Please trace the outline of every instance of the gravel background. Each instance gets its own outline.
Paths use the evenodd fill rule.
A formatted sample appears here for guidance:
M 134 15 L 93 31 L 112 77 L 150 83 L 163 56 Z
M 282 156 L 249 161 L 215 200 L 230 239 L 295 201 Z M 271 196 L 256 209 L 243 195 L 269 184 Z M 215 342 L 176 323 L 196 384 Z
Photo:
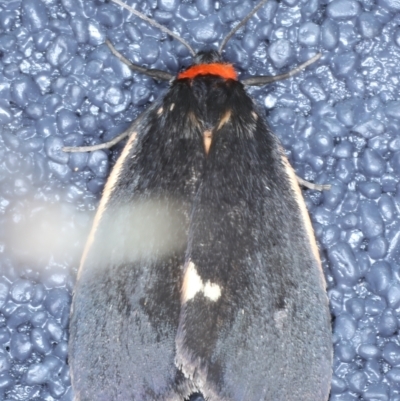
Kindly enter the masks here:
M 72 400 L 67 362 L 68 314 L 74 280 L 83 244 L 105 180 L 123 144 L 107 151 L 71 155 L 61 152 L 61 146 L 101 143 L 124 131 L 129 124 L 167 85 L 132 72 L 115 58 L 103 43 L 107 37 L 130 61 L 175 73 L 192 62 L 188 52 L 182 45 L 112 4 L 94 0 L 0 0 L 0 400 Z M 314 225 L 329 289 L 335 351 L 331 401 L 365 400 L 400 401 L 400 187 L 399 183 L 400 167 L 400 0 L 281 0 L 270 0 L 227 45 L 225 58 L 236 65 L 241 76 L 283 73 L 320 51 L 324 54 L 320 61 L 295 78 L 250 91 L 259 103 L 275 133 L 279 136 L 298 175 L 312 181 L 332 184 L 332 189 L 323 193 L 305 190 L 305 197 Z M 181 35 L 197 50 L 219 43 L 235 23 L 245 16 L 255 3 L 251 1 L 173 0 L 149 0 L 129 2 Z

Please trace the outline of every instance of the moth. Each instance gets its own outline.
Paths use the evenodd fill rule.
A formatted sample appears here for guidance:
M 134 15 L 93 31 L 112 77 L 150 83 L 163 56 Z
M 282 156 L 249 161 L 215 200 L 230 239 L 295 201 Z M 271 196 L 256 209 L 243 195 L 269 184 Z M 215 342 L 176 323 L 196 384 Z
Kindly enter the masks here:
M 245 85 L 262 85 L 292 75 L 317 59 L 318 55 L 288 74 L 276 77 L 256 77 L 240 82 L 233 66 L 223 61 L 221 54 L 225 43 L 267 0 L 262 0 L 227 37 L 218 50 L 195 53 L 193 65 L 175 77 L 164 72 L 131 65 L 131 67 L 157 79 L 171 81 L 168 91 L 145 110 L 131 126 L 127 142 L 107 181 L 79 268 L 71 312 L 69 350 L 72 383 L 76 401 L 202 401 L 326 401 L 329 395 L 332 358 L 331 326 L 324 278 L 310 221 L 296 178 L 280 144 L 245 89 Z M 122 58 L 110 44 L 113 53 Z M 148 18 L 133 10 L 140 18 Z

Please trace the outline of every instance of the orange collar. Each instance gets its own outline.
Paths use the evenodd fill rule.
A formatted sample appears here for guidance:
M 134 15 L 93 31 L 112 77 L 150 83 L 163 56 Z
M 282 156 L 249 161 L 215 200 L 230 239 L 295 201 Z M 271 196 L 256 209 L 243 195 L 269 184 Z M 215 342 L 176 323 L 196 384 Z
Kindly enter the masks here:
M 192 79 L 196 78 L 197 76 L 208 75 L 215 75 L 225 79 L 230 79 L 237 80 L 237 74 L 232 64 L 213 63 L 209 64 L 202 64 L 194 65 L 190 67 L 185 71 L 179 74 L 178 75 L 177 79 L 183 79 L 187 78 Z

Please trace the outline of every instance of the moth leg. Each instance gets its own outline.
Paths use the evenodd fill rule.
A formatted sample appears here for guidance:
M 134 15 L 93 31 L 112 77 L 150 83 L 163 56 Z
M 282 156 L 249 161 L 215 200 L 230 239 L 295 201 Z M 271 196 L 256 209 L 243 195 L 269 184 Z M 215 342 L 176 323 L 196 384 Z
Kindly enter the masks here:
M 84 152 L 90 152 L 103 149 L 108 149 L 118 143 L 126 137 L 132 135 L 136 135 L 136 130 L 137 132 L 138 125 L 142 119 L 143 116 L 146 111 L 143 111 L 130 126 L 129 128 L 122 133 L 111 140 L 107 142 L 100 144 L 88 146 L 70 147 L 64 147 L 61 149 L 65 152 L 73 153 Z
M 304 186 L 305 187 L 312 190 L 322 191 L 326 190 L 330 190 L 331 186 L 331 185 L 318 184 L 307 181 L 296 175 L 297 180 L 300 186 Z
M 111 148 L 113 146 L 122 140 L 126 137 L 130 135 L 130 128 L 129 128 L 121 134 L 109 141 L 105 143 L 94 145 L 89 146 L 73 147 L 64 147 L 61 149 L 65 152 L 73 153 L 84 152 L 90 152 L 98 150 Z
M 259 86 L 270 83 L 286 79 L 291 77 L 295 75 L 309 66 L 321 58 L 322 54 L 320 52 L 305 62 L 301 64 L 297 67 L 287 73 L 275 76 L 256 76 L 249 78 L 245 79 L 241 82 L 246 85 L 253 86 Z
M 112 53 L 122 62 L 126 64 L 129 68 L 133 70 L 144 74 L 158 80 L 169 81 L 173 79 L 175 76 L 164 71 L 156 69 L 149 69 L 132 63 L 121 54 L 115 48 L 109 40 L 106 40 L 105 42 L 109 48 Z

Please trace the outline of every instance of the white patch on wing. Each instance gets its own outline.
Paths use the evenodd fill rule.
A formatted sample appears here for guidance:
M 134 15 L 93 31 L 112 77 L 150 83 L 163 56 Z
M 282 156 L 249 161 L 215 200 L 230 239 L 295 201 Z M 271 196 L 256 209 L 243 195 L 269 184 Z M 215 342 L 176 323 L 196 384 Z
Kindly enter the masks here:
M 185 303 L 190 300 L 194 298 L 197 294 L 202 292 L 204 296 L 214 302 L 218 300 L 221 295 L 221 289 L 219 285 L 215 283 L 208 281 L 204 284 L 196 269 L 196 267 L 192 261 L 190 261 L 187 266 L 186 271 L 184 277 L 182 288 L 182 303 Z
M 275 324 L 275 326 L 280 330 L 284 329 L 283 328 L 283 326 L 287 318 L 288 314 L 286 309 L 282 309 L 275 311 L 273 317 Z
M 221 291 L 220 286 L 214 283 L 212 283 L 209 281 L 207 281 L 203 288 L 203 292 L 206 297 L 215 302 L 216 301 L 218 300 L 221 295 Z
M 195 297 L 195 295 L 203 289 L 203 284 L 201 278 L 198 274 L 193 262 L 190 261 L 184 276 L 183 286 L 182 290 L 183 302 L 185 302 Z

